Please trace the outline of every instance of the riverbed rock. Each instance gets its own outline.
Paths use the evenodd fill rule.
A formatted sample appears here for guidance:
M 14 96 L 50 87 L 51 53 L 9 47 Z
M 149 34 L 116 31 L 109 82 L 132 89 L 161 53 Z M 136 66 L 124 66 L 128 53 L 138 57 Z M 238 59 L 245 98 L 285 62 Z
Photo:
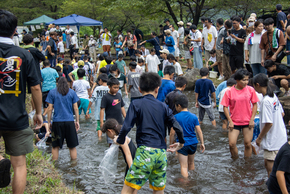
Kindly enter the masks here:
M 289 119 L 290 121 L 290 96 L 285 96 L 287 97 L 279 97 L 279 100 L 281 104 L 283 107 L 285 115 L 284 117 L 284 121 L 287 126 L 288 124 Z
M 195 68 L 194 68 L 191 70 L 187 71 L 184 75 L 184 76 L 187 80 L 188 82 L 186 87 L 185 90 L 194 90 L 196 80 L 200 79 L 201 77 L 200 78 L 200 73 L 199 69 Z

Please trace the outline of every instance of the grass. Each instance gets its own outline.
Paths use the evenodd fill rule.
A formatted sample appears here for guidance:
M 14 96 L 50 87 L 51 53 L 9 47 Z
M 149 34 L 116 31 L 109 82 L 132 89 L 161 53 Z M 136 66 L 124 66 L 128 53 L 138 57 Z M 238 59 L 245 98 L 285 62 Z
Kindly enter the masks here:
M 40 194 L 45 193 L 83 193 L 78 191 L 72 190 L 66 187 L 64 183 L 62 182 L 61 177 L 54 166 L 52 162 L 49 162 L 50 156 L 35 148 L 35 150 L 31 153 L 26 155 L 27 169 L 27 181 L 26 188 L 24 193 L 28 194 L 32 193 L 36 193 Z M 4 142 L 1 138 L 0 143 L 0 152 L 6 159 L 10 157 L 4 153 Z M 9 186 L 0 190 L 0 194 L 8 193 L 12 193 L 12 189 L 11 184 Z M 11 167 L 11 175 L 13 178 L 13 170 Z

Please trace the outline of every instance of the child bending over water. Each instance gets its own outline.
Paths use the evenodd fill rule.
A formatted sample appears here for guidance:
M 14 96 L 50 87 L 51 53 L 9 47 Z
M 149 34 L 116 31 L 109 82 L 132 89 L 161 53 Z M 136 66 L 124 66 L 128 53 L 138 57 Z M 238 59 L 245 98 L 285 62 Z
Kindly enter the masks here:
M 126 168 L 125 177 L 126 177 L 129 167 L 132 165 L 134 157 L 135 157 L 136 147 L 131 139 L 132 138 L 126 137 L 124 144 L 120 145 L 119 147 L 124 157 L 125 161 L 127 165 Z M 114 139 L 115 136 L 119 135 L 120 131 L 122 126 L 114 119 L 108 119 L 104 124 L 101 130 L 102 130 L 103 133 L 106 133 L 109 138 Z

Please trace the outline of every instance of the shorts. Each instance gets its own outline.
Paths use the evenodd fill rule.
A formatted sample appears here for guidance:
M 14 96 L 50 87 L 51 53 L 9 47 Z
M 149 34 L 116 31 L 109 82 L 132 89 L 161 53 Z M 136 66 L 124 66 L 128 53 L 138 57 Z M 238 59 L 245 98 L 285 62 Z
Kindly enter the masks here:
M 184 59 L 191 59 L 190 51 L 184 51 Z
M 78 108 L 79 108 L 79 115 L 81 115 L 83 109 L 84 113 L 85 114 L 86 114 L 88 106 L 89 106 L 89 100 L 87 99 L 80 98 L 80 104 Z M 91 109 L 89 109 L 89 114 L 91 114 Z
M 219 114 L 221 118 L 221 120 L 227 120 L 226 116 L 225 116 L 224 112 L 219 112 Z
M 250 126 L 248 125 L 234 125 L 234 129 L 237 130 L 239 130 L 241 132 L 243 128 L 247 128 Z
M 101 130 L 100 125 L 100 120 L 97 121 L 97 126 L 96 131 L 97 131 Z
M 199 121 L 203 121 L 204 116 L 205 112 L 207 113 L 210 120 L 211 121 L 215 120 L 214 111 L 212 106 L 208 108 L 204 108 L 199 105 Z
M 103 52 L 110 52 L 111 48 L 111 46 L 109 45 L 103 45 Z
M 33 130 L 29 127 L 27 128 L 22 130 L 16 131 L 0 131 L 0 136 L 2 136 L 4 140 L 5 144 L 5 153 L 12 156 L 18 156 L 25 155 L 29 153 L 33 152 L 34 149 L 33 144 L 33 140 L 34 134 Z
M 264 154 L 264 159 L 272 161 L 274 161 L 276 156 L 277 155 L 279 150 L 273 151 L 269 151 L 264 149 L 264 153 L 263 156 Z
M 231 71 L 236 71 L 234 70 L 239 69 L 243 68 L 244 58 L 243 56 L 230 56 L 229 59 L 230 57 L 229 64 L 230 62 Z
M 133 163 L 129 169 L 125 179 L 125 184 L 130 187 L 139 190 L 147 181 L 149 178 L 149 187 L 154 190 L 164 190 L 166 182 L 166 172 L 167 164 L 166 149 L 158 149 L 150 148 L 145 146 L 141 146 L 137 148 L 137 149 Z
M 42 92 L 42 96 L 43 108 L 47 108 L 48 106 L 48 102 L 47 104 L 46 99 L 48 95 L 49 91 L 45 91 L 47 92 Z
M 64 139 L 66 139 L 67 147 L 72 148 L 73 148 L 79 145 L 78 140 L 77 134 L 74 121 L 69 121 L 65 122 L 53 122 L 52 125 L 51 133 L 52 139 L 52 147 L 58 147 L 62 148 L 63 147 Z
M 193 145 L 188 145 L 183 147 L 179 150 L 177 152 L 181 154 L 186 156 L 195 154 L 195 153 L 197 149 L 197 144 L 191 144 Z
M 216 50 L 216 62 L 221 63 L 222 63 L 223 50 Z

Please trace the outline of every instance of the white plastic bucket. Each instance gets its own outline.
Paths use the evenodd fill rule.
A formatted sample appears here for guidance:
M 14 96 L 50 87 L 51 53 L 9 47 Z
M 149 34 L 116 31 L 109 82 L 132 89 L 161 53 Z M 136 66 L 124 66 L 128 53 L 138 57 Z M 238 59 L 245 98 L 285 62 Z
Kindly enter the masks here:
M 212 71 L 209 72 L 209 77 L 212 78 L 217 78 L 217 76 L 218 72 Z

